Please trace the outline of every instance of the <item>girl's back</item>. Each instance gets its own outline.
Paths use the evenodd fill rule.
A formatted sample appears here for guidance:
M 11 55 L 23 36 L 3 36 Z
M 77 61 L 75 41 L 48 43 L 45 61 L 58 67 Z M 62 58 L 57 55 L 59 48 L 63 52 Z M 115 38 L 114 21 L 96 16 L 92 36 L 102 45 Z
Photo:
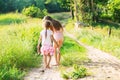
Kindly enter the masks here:
M 48 45 L 52 45 L 51 37 L 52 33 L 52 31 L 50 30 L 42 30 L 40 34 L 42 37 L 42 45 L 47 44 Z M 47 36 L 45 36 L 45 32 L 46 34 L 47 33 Z M 46 31 L 47 31 L 47 32 L 46 32 Z

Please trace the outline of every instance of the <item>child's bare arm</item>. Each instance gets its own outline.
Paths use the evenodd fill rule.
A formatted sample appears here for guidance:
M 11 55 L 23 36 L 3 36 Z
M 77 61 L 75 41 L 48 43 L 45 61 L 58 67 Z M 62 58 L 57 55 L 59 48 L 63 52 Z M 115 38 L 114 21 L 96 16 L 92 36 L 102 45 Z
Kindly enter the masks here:
M 40 52 L 40 45 L 42 37 L 40 36 L 38 40 L 37 51 L 39 54 Z
M 59 46 L 57 42 L 54 38 L 52 34 L 51 36 L 51 39 L 54 41 L 57 46 L 58 48 Z

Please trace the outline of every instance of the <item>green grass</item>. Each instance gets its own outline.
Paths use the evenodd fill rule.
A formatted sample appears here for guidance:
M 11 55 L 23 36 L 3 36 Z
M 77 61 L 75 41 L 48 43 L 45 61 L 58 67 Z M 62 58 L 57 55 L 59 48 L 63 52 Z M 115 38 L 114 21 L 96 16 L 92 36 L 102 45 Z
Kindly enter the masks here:
M 41 62 L 41 57 L 37 55 L 36 48 L 39 36 L 39 34 L 42 28 L 41 27 L 41 21 L 40 19 L 32 18 L 28 18 L 20 14 L 12 13 L 8 13 L 10 14 L 1 14 L 0 17 L 0 80 L 19 80 L 23 79 L 24 75 L 26 74 L 26 70 L 27 70 L 30 68 L 39 66 Z M 67 66 L 71 66 L 74 64 L 81 64 L 84 62 L 88 61 L 87 55 L 86 53 L 86 49 L 81 46 L 79 46 L 76 42 L 71 39 L 67 37 L 65 37 L 65 40 L 63 46 L 61 50 L 62 54 L 62 59 L 61 61 L 62 65 Z M 74 58 L 73 56 L 74 54 Z
M 78 78 L 82 78 L 90 75 L 90 73 L 86 67 L 84 66 L 80 66 L 75 64 L 75 66 L 74 64 L 71 71 L 67 71 L 67 70 L 62 72 L 61 75 L 64 79 L 68 79 L 77 80 Z
M 4 23 L 4 25 L 2 24 L 0 24 L 0 56 L 0 80 L 22 80 L 23 76 L 24 77 L 26 70 L 28 70 L 30 68 L 39 66 L 41 62 L 41 57 L 37 55 L 36 48 L 39 35 L 39 33 L 41 30 L 42 29 L 40 25 L 41 25 L 41 20 L 39 19 L 32 19 L 28 18 L 24 19 L 27 21 L 22 20 L 22 18 L 21 14 L 10 13 L 8 14 L 3 14 L 0 16 L 2 21 L 3 20 L 5 21 L 1 22 L 2 23 Z M 4 19 L 12 17 L 11 18 L 11 21 L 9 22 L 6 20 L 5 20 Z M 18 23 L 16 22 L 19 17 L 20 21 L 20 23 L 18 20 Z M 25 18 L 24 15 L 23 18 Z M 14 21 L 15 19 L 15 23 Z M 3 26 L 5 27 L 2 27 Z
M 26 17 L 20 14 L 16 13 L 17 14 L 11 13 L 7 14 L 1 14 L 0 17 L 0 26 L 4 26 L 16 23 L 18 24 L 19 23 L 25 22 L 26 21 Z
M 84 63 L 91 61 L 90 60 L 88 57 L 87 53 L 86 55 L 87 51 L 84 47 L 81 46 L 76 42 L 70 38 L 66 36 L 65 36 L 63 45 L 61 49 L 61 54 L 62 52 L 61 59 L 61 70 L 60 68 L 61 72 L 61 76 L 65 79 L 71 79 L 75 80 L 79 78 L 81 78 L 87 76 L 88 76 L 88 72 L 86 67 L 80 66 L 85 64 Z M 68 71 L 69 68 L 73 68 L 71 69 Z M 65 69 L 62 69 L 63 68 Z
M 67 37 L 65 37 L 65 40 L 63 46 L 61 50 L 62 55 L 61 64 L 64 66 L 72 66 L 74 64 L 81 64 L 85 62 L 88 62 L 89 60 L 86 53 L 86 49 L 85 48 L 81 46 L 77 43 L 71 39 Z
M 94 28 L 93 30 L 89 29 L 89 27 L 83 28 L 75 29 L 72 22 L 71 23 L 69 22 L 66 27 L 66 30 L 71 33 L 75 36 L 76 36 L 77 39 L 84 43 L 95 47 L 111 54 L 119 58 L 120 60 L 120 30 L 119 28 L 115 29 L 117 28 L 112 28 L 112 33 L 110 37 L 108 35 L 107 31 L 109 26 L 104 26 L 104 28 L 99 27 L 99 26 Z

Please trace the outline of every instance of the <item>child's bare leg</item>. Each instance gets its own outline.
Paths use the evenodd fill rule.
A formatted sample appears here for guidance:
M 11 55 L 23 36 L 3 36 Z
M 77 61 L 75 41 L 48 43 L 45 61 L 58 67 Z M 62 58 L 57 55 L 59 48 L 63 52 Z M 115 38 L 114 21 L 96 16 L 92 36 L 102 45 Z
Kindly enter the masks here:
M 59 42 L 59 53 L 57 53 L 57 60 L 58 66 L 60 63 L 60 57 L 61 59 L 60 49 L 63 43 L 63 42 L 62 38 Z
M 59 52 L 57 55 L 57 64 L 59 65 L 60 64 L 60 60 L 61 56 Z
M 51 56 L 52 55 L 48 54 L 49 59 L 47 64 L 47 68 L 50 68 Z
M 47 57 L 44 53 L 43 57 L 44 61 L 44 68 L 48 67 L 47 66 Z
M 55 63 L 56 66 L 58 62 L 57 61 L 57 56 L 56 49 L 57 49 L 54 45 L 54 53 L 56 65 Z

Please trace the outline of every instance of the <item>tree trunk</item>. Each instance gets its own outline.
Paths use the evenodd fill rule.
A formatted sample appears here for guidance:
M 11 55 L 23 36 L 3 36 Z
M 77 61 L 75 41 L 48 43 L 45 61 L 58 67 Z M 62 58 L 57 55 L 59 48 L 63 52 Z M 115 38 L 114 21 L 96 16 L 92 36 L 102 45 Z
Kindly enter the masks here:
M 94 13 L 95 9 L 94 8 L 94 4 L 93 0 L 91 0 L 91 5 L 92 15 L 93 13 L 92 18 L 93 23 L 95 21 L 95 17 Z
M 77 2 L 78 1 L 74 0 L 74 3 L 75 7 L 74 5 L 75 9 L 75 16 L 78 23 L 79 20 L 78 11 L 78 7 Z
M 108 36 L 110 37 L 112 29 L 111 30 L 111 26 L 108 30 Z
M 71 8 L 71 14 L 73 21 L 74 19 L 74 12 L 72 6 Z

